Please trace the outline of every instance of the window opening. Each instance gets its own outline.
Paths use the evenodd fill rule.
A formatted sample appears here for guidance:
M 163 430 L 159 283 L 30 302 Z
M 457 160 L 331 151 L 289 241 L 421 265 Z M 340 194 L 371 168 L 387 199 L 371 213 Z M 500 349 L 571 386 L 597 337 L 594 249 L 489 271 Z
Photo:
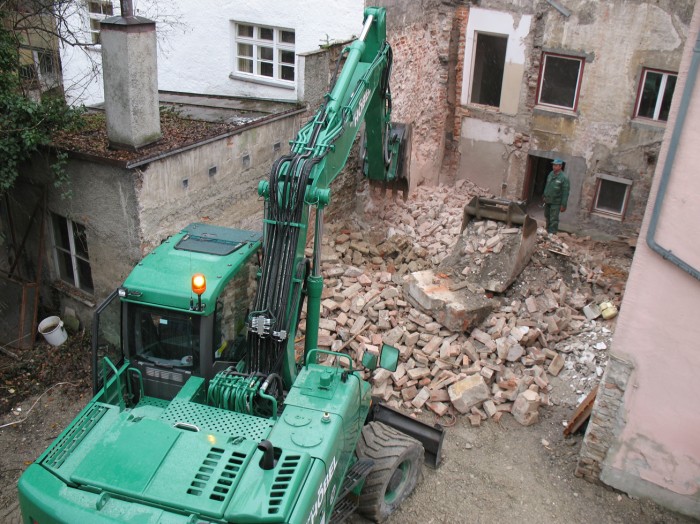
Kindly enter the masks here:
M 101 44 L 100 33 L 100 25 L 101 21 L 108 17 L 113 16 L 114 12 L 112 2 L 109 0 L 92 0 L 88 2 L 89 21 L 92 44 Z
M 481 33 L 477 33 L 473 72 L 473 77 L 471 95 L 471 102 L 496 107 L 500 106 L 501 94 L 508 37 Z
M 88 293 L 94 292 L 87 242 L 87 234 L 85 226 L 56 214 L 52 214 L 54 249 L 56 268 L 60 279 Z
M 671 103 L 677 79 L 677 75 L 673 73 L 646 69 L 643 73 L 640 82 L 639 92 L 635 116 L 660 121 L 667 121 L 669 115 Z
M 594 206 L 594 212 L 600 213 L 606 215 L 622 218 L 625 212 L 632 181 L 607 175 L 599 175 Z
M 572 110 L 576 110 L 584 61 L 579 58 L 548 54 L 543 55 L 538 98 L 538 104 L 548 105 Z

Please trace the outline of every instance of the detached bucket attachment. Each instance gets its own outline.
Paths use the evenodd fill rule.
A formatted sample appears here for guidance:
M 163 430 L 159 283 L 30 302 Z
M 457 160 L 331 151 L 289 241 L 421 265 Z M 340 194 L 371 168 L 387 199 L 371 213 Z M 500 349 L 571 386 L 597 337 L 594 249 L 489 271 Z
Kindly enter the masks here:
M 505 199 L 478 197 L 473 197 L 471 201 L 465 206 L 463 215 L 462 232 L 472 218 L 483 219 L 489 219 L 504 222 L 506 222 L 509 227 L 513 224 L 523 225 L 527 217 L 529 218 L 521 203 Z
M 503 199 L 494 199 L 479 197 L 474 197 L 464 208 L 462 232 L 473 218 L 494 220 L 507 223 L 509 227 L 515 225 L 523 225 L 516 237 L 509 241 L 500 253 L 491 253 L 485 260 L 476 282 L 486 290 L 499 293 L 505 291 L 527 265 L 536 247 L 537 233 L 537 222 L 529 216 L 520 203 Z
M 385 175 L 383 179 L 369 177 L 370 185 L 381 188 L 384 192 L 388 189 L 394 192 L 402 192 L 404 200 L 407 199 L 410 186 L 410 180 L 411 128 L 409 124 L 392 123 L 384 153 Z M 361 154 L 363 161 L 363 173 L 368 176 L 366 153 L 365 134 Z M 385 162 L 389 157 L 389 163 Z

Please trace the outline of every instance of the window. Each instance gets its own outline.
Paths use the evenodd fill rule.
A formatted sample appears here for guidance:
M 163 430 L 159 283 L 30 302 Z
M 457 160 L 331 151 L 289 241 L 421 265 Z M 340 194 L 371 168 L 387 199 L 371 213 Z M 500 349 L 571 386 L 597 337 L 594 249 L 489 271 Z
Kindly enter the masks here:
M 57 72 L 56 57 L 52 51 L 44 49 L 36 50 L 36 60 L 39 66 L 39 70 L 42 76 L 54 76 Z
M 635 111 L 635 117 L 638 117 L 661 121 L 667 121 L 677 78 L 676 73 L 645 69 L 641 77 L 638 93 L 638 98 Z
M 502 86 L 508 37 L 481 33 L 477 33 L 475 50 L 471 96 L 471 102 L 496 107 L 500 105 Z
M 108 17 L 113 16 L 113 8 L 111 0 L 92 0 L 87 2 L 88 6 L 89 15 L 90 31 L 93 44 L 100 44 L 100 22 Z
M 36 68 L 34 64 L 26 64 L 24 65 L 20 65 L 19 70 L 19 75 L 22 82 L 27 83 L 31 83 L 36 82 L 38 78 L 37 76 L 37 72 Z
M 56 268 L 60 279 L 90 294 L 94 291 L 88 252 L 87 239 L 87 234 L 85 226 L 56 214 L 52 214 L 54 253 Z
M 36 48 L 21 46 L 20 49 L 22 60 L 26 62 L 20 68 L 20 74 L 22 81 L 26 84 L 34 84 L 34 88 L 40 87 L 42 91 L 54 88 L 60 85 L 60 80 L 58 58 L 54 52 L 48 49 Z
M 259 26 L 241 23 L 234 23 L 235 38 L 234 71 L 239 74 L 260 79 L 267 79 L 278 82 L 292 84 L 295 79 L 295 35 L 294 31 L 283 29 Z
M 624 216 L 632 183 L 631 180 L 604 174 L 598 176 L 596 192 L 593 209 L 598 214 L 620 219 Z
M 542 61 L 537 101 L 538 104 L 576 110 L 583 69 L 584 60 L 580 58 L 544 53 Z

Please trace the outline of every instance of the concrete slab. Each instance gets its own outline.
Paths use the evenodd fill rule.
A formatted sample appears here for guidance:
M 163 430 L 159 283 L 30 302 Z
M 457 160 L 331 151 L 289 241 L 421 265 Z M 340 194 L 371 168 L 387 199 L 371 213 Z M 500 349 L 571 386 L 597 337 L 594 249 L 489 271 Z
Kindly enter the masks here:
M 498 305 L 498 301 L 490 299 L 483 295 L 476 295 L 464 290 L 456 291 L 451 291 L 450 288 L 453 283 L 450 278 L 437 276 L 431 269 L 410 274 L 405 285 L 405 292 L 411 302 L 419 308 L 427 312 L 446 328 L 455 332 L 468 331 L 480 324 Z

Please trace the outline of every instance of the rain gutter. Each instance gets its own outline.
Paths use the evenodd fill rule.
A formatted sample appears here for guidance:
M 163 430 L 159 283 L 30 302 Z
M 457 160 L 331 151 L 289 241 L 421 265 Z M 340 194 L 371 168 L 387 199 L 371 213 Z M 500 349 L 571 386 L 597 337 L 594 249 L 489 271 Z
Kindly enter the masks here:
M 669 249 L 664 248 L 656 241 L 655 237 L 660 213 L 662 208 L 676 155 L 681 134 L 683 129 L 691 98 L 696 83 L 700 61 L 700 32 L 696 40 L 686 81 L 669 145 L 668 153 L 665 161 L 657 194 L 646 237 L 647 244 L 654 251 L 696 279 L 700 280 L 700 271 L 677 256 Z

